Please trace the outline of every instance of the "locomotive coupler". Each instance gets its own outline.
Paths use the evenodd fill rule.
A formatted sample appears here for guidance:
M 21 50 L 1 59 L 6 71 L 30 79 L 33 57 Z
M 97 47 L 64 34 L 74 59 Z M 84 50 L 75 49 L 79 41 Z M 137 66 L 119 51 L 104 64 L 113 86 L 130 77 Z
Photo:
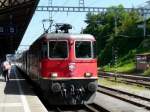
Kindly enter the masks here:
M 67 89 L 66 89 L 64 84 L 62 84 L 62 88 L 61 92 L 62 96 L 67 97 Z
M 75 93 L 75 89 L 74 85 L 71 85 L 71 95 L 74 95 Z
M 64 88 L 62 92 L 62 96 L 65 96 L 66 98 L 67 94 L 67 90 Z
M 81 89 L 80 87 L 77 91 L 78 93 L 77 94 L 83 95 L 84 90 L 85 91 L 83 87 Z

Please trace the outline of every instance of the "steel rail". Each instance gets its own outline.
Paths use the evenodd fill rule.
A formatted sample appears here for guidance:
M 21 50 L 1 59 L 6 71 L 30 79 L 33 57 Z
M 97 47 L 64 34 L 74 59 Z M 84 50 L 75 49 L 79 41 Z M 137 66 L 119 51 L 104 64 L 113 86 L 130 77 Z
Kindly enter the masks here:
M 113 73 L 105 72 L 101 72 L 100 71 L 99 76 L 106 76 L 119 77 L 120 78 L 121 77 L 122 78 L 133 79 L 146 81 L 150 81 L 150 77 L 141 76 L 133 75 L 124 74 L 118 73 Z
M 116 82 L 118 78 L 120 81 L 129 83 L 134 84 L 142 85 L 149 88 L 150 86 L 150 77 L 138 76 L 129 75 L 125 74 L 118 74 L 112 73 L 102 72 L 104 73 L 100 73 L 99 76 L 100 77 L 108 78 L 111 77 L 115 77 L 116 80 Z
M 93 104 L 86 104 L 84 105 L 86 109 L 90 111 L 91 112 L 111 112 L 107 110 L 99 105 L 95 103 L 91 103 Z
M 57 106 L 56 111 L 59 112 L 64 112 L 58 107 Z
M 150 110 L 150 99 L 148 98 L 147 98 L 133 94 L 126 92 L 120 90 L 107 87 L 100 85 L 98 85 L 98 92 L 100 92 L 104 94 L 108 95 L 112 97 L 114 97 L 123 101 L 133 104 L 137 106 L 144 107 L 148 110 Z

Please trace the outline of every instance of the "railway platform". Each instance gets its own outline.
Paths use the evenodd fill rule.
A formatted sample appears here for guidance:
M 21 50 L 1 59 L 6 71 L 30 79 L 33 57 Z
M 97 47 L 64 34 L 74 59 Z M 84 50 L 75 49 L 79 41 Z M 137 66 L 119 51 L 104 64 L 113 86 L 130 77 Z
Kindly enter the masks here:
M 9 82 L 5 82 L 3 77 L 1 75 L 0 78 L 0 112 L 48 112 L 46 108 L 44 106 L 39 99 L 32 90 L 31 86 L 27 84 L 27 83 L 23 77 L 19 73 L 15 67 L 16 66 L 13 66 L 11 71 L 10 80 Z

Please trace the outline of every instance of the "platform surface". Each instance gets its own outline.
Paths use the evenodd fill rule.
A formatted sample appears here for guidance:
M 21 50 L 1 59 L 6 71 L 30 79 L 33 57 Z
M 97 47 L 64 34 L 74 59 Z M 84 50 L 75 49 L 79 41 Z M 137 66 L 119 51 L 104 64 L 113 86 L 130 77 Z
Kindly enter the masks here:
M 39 99 L 32 90 L 31 86 L 29 85 L 17 70 L 15 67 L 16 66 L 12 66 L 11 74 L 10 76 L 10 80 L 9 82 L 5 82 L 3 77 L 1 75 L 0 78 L 0 112 L 48 112 L 46 108 L 43 105 Z

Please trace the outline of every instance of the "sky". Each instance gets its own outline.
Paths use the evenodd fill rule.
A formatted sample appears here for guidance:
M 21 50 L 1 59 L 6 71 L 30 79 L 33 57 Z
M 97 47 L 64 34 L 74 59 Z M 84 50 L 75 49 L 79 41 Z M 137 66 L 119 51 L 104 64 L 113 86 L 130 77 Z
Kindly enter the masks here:
M 35 12 L 29 25 L 22 40 L 19 48 L 18 51 L 27 49 L 29 45 L 30 45 L 44 32 L 43 27 L 42 20 L 44 19 L 48 19 L 49 17 L 49 13 L 47 12 L 43 12 L 35 11 Z M 53 12 L 52 15 L 53 15 L 52 18 L 54 21 L 53 23 L 68 23 L 72 25 L 73 27 L 73 29 L 69 32 L 74 33 L 80 33 L 81 29 L 86 27 L 86 23 L 84 23 L 84 21 L 86 18 L 86 13 L 80 12 L 82 13 L 76 12 L 68 12 L 70 13 L 64 12 Z M 84 2 L 85 6 L 90 7 L 105 7 L 116 6 L 120 4 L 127 8 L 138 7 L 145 5 L 145 2 L 149 0 L 84 0 Z M 52 0 L 52 5 L 55 6 L 74 6 L 78 7 L 79 5 L 79 0 Z M 51 3 L 47 0 L 40 0 L 38 6 L 46 6 Z M 46 23 L 44 24 L 46 28 L 48 23 L 44 22 Z

